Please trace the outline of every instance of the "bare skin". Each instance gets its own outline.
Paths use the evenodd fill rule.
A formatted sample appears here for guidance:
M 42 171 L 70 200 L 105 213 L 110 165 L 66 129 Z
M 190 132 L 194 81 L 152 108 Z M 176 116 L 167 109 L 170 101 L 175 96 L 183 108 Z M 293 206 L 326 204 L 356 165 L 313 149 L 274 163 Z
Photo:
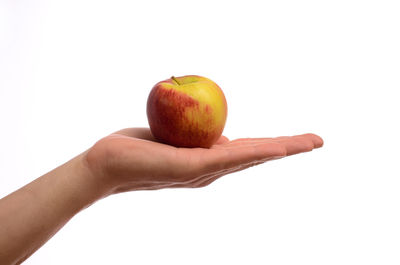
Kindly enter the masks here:
M 45 243 L 77 213 L 99 200 L 113 194 L 129 191 L 144 190 L 152 190 L 166 188 L 195 188 L 207 186 L 221 176 L 272 160 L 295 154 L 310 151 L 323 145 L 323 141 L 318 135 L 308 134 L 289 137 L 265 138 L 249 138 L 230 141 L 223 135 L 211 149 L 195 148 L 177 148 L 156 142 L 147 128 L 128 128 L 110 135 L 100 140 L 88 150 L 69 161 L 0 200 L 0 264 L 20 264 Z

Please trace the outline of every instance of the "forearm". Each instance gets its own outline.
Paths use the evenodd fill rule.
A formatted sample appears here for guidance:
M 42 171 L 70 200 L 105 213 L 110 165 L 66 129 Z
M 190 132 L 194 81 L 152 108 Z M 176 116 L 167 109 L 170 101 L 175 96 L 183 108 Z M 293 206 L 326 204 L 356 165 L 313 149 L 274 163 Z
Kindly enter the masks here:
M 85 152 L 59 167 L 44 175 L 4 198 L 0 200 L 0 264 L 19 264 L 39 248 L 48 240 L 77 213 L 99 199 L 107 195 L 106 187 L 93 176 L 85 163 Z

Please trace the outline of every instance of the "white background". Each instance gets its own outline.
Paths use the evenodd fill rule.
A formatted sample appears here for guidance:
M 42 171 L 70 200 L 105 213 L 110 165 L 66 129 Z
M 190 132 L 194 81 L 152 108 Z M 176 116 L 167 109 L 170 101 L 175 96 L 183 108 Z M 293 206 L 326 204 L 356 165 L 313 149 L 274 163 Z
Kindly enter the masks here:
M 326 143 L 322 149 L 272 162 L 224 177 L 206 188 L 125 193 L 104 199 L 77 215 L 57 234 L 24 264 L 31 264 L 318 264 L 400 264 L 400 203 L 399 138 L 400 38 L 400 9 L 397 1 L 89 1 L 23 1 L 1 0 L 0 9 L 0 198 L 84 151 L 100 138 L 114 131 L 128 127 L 147 127 L 145 108 L 148 93 L 154 84 L 173 75 L 197 74 L 211 78 L 223 88 L 228 102 L 229 114 L 224 134 L 231 138 L 291 135 L 311 132 L 321 135 Z

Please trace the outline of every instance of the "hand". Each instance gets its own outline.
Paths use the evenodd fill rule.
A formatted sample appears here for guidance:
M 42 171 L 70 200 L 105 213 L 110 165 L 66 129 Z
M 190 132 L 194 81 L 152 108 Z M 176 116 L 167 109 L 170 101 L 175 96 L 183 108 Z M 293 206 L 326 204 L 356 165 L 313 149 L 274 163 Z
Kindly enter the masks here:
M 249 138 L 230 141 L 223 135 L 210 149 L 196 148 L 179 148 L 156 142 L 148 128 L 127 128 L 112 134 L 98 141 L 86 154 L 86 161 L 94 176 L 99 177 L 109 188 L 111 193 L 115 193 L 134 190 L 151 190 L 165 188 L 194 187 L 204 187 L 224 175 L 272 160 L 299 153 L 310 151 L 323 145 L 323 141 L 319 136 L 312 134 L 307 134 L 288 137 L 266 138 Z
M 147 128 L 131 128 L 119 131 L 100 140 L 93 147 L 0 200 L 0 264 L 19 264 L 28 257 L 42 245 L 78 212 L 100 199 L 114 193 L 133 190 L 146 190 L 166 188 L 189 187 L 202 187 L 207 185 L 224 175 L 237 171 L 271 160 L 321 147 L 323 143 L 321 138 L 312 134 L 308 134 L 290 137 L 265 138 L 229 140 L 223 135 L 211 149 L 195 148 L 178 148 L 156 142 Z

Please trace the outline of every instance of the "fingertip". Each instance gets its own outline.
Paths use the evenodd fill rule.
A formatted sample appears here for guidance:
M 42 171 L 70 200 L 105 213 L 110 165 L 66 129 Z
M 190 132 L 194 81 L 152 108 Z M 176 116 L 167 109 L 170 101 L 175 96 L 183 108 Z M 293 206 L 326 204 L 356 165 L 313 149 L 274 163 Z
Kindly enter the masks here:
M 324 141 L 320 136 L 316 136 L 318 137 L 318 146 L 317 144 L 316 148 L 319 148 L 323 146 L 324 145 Z
M 323 139 L 319 136 L 315 134 L 310 133 L 310 135 L 312 138 L 314 145 L 315 148 L 319 148 L 323 146 L 324 143 Z
M 323 139 L 319 136 L 315 134 L 311 133 L 306 133 L 308 134 L 299 135 L 301 139 L 302 138 L 306 138 L 312 141 L 313 145 L 313 148 L 318 148 L 322 147 L 323 143 Z

